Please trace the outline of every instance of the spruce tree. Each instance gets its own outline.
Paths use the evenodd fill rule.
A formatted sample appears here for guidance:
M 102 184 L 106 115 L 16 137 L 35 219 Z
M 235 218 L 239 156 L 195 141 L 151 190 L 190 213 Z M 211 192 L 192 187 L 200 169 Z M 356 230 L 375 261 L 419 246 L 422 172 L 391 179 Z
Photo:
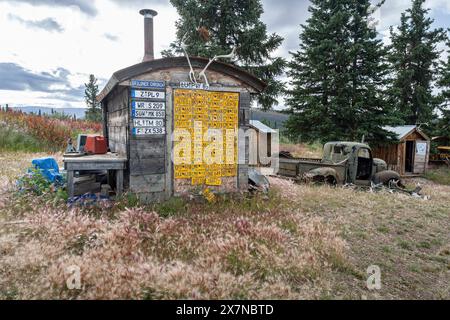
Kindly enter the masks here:
M 264 110 L 271 109 L 273 105 L 278 103 L 277 98 L 283 91 L 285 85 L 276 78 L 283 74 L 286 62 L 282 57 L 272 57 L 273 52 L 282 44 L 283 38 L 276 34 L 268 34 L 266 26 L 260 19 L 264 11 L 260 0 L 171 0 L 172 5 L 176 8 L 180 17 L 176 24 L 177 30 L 177 40 L 171 44 L 171 49 L 163 52 L 163 56 L 181 55 L 183 53 L 179 46 L 184 38 L 187 48 L 188 55 L 212 58 L 216 55 L 227 55 L 236 47 L 236 57 L 235 61 L 228 60 L 223 62 L 234 64 L 247 70 L 268 83 L 268 87 L 262 95 L 258 96 L 258 101 Z
M 302 141 L 313 141 L 346 140 L 359 141 L 364 135 L 367 140 L 380 142 L 390 135 L 381 128 L 392 121 L 392 114 L 384 99 L 384 88 L 387 74 L 386 51 L 381 40 L 378 39 L 376 30 L 370 26 L 372 15 L 375 9 L 381 6 L 373 7 L 369 0 L 354 1 L 350 0 L 312 0 L 310 8 L 311 16 L 302 27 L 300 49 L 292 54 L 292 59 L 289 64 L 288 75 L 292 78 L 288 101 L 292 113 L 287 126 L 291 136 L 299 137 Z
M 85 116 L 87 121 L 97 122 L 101 122 L 102 118 L 102 111 L 99 103 L 98 103 L 96 98 L 99 92 L 98 86 L 97 84 L 97 80 L 92 73 L 89 77 L 89 82 L 85 86 L 85 100 L 88 108 Z
M 450 138 L 450 39 L 447 43 L 447 52 L 448 54 L 447 61 L 443 62 L 440 74 L 440 78 L 438 84 L 441 90 L 440 100 L 441 104 L 440 103 L 441 118 L 438 125 L 436 134 L 439 135 L 446 136 Z
M 434 112 L 437 106 L 438 101 L 433 94 L 433 85 L 436 79 L 436 75 L 440 54 L 437 45 L 444 40 L 444 34 L 442 29 L 434 29 L 432 26 L 434 20 L 428 17 L 429 9 L 424 9 L 424 4 L 425 0 L 412 0 L 412 7 L 402 14 L 400 26 L 395 30 L 391 26 L 391 34 L 392 44 L 390 50 L 390 61 L 394 76 L 391 89 L 391 102 L 395 107 L 397 112 L 401 117 L 405 124 L 426 124 L 430 125 L 435 116 Z

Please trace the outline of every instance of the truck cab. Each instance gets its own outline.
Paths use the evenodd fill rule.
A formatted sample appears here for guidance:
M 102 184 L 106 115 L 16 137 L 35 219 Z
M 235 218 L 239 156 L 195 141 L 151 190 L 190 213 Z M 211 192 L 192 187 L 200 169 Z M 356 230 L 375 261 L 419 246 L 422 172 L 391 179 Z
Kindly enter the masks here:
M 306 159 L 280 159 L 280 174 L 287 176 L 295 176 L 298 178 L 306 177 L 310 180 L 318 182 L 325 182 L 333 184 L 352 184 L 369 186 L 373 183 L 387 183 L 393 180 L 400 180 L 399 174 L 393 171 L 387 170 L 387 165 L 385 161 L 373 157 L 371 148 L 367 144 L 352 142 L 328 142 L 324 147 L 322 160 L 318 161 L 314 161 Z
M 373 158 L 372 151 L 370 147 L 367 144 L 351 142 L 331 142 L 324 145 L 323 163 L 345 163 L 347 168 L 346 177 L 346 183 L 351 183 L 361 185 L 370 185 L 373 178 L 377 173 L 387 171 L 387 163 L 381 159 Z

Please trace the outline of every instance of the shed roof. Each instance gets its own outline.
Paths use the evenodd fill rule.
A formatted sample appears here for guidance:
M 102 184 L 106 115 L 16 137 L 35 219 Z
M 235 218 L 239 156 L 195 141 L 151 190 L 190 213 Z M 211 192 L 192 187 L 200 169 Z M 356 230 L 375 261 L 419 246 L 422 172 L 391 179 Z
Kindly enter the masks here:
M 253 120 L 264 121 L 270 125 L 273 129 L 280 129 L 285 127 L 285 124 L 289 118 L 289 115 L 274 111 L 263 111 L 259 109 L 250 108 L 250 119 Z
M 97 97 L 97 100 L 101 102 L 120 82 L 132 79 L 132 78 L 142 74 L 159 70 L 177 67 L 184 67 L 189 68 L 188 60 L 184 57 L 171 57 L 161 59 L 153 60 L 140 63 L 118 71 L 114 73 L 108 82 L 105 87 Z M 258 93 L 263 91 L 267 85 L 267 84 L 253 75 L 242 69 L 226 63 L 216 61 L 210 65 L 208 70 L 216 71 L 237 79 L 252 87 Z M 189 57 L 193 68 L 203 69 L 209 62 L 209 59 L 198 57 Z
M 404 126 L 397 126 L 393 127 L 391 126 L 387 126 L 383 128 L 385 130 L 396 134 L 398 139 L 401 140 L 403 139 L 415 131 L 416 131 L 421 135 L 422 135 L 424 139 L 429 140 L 430 140 L 428 136 L 421 131 L 416 125 L 406 125 Z
M 254 128 L 263 133 L 276 133 L 276 131 L 257 120 L 250 120 L 250 126 L 254 127 Z

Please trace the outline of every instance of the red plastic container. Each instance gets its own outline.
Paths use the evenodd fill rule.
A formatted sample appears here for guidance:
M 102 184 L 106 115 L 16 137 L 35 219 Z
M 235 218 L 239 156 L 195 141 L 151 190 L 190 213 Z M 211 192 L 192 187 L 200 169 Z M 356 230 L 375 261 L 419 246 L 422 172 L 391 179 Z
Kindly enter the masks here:
M 107 152 L 107 140 L 105 137 L 99 136 L 88 136 L 86 142 L 84 149 L 85 152 L 89 154 L 106 154 Z

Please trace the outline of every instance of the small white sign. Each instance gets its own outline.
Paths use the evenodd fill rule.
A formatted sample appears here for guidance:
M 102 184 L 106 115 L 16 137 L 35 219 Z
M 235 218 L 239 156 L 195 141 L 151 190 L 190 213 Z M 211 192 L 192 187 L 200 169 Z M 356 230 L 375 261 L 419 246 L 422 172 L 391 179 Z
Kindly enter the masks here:
M 192 89 L 205 90 L 209 89 L 209 86 L 205 85 L 207 84 L 201 83 L 184 82 L 180 82 L 180 88 L 185 89 Z
M 132 105 L 136 110 L 165 110 L 165 102 L 150 102 L 138 101 L 134 101 L 133 100 Z
M 163 127 L 159 127 L 155 128 L 136 128 L 134 129 L 134 133 L 136 136 L 153 135 L 162 135 L 166 133 L 165 128 Z
M 419 155 L 425 156 L 427 151 L 428 146 L 427 143 L 419 143 L 419 141 L 416 145 L 416 154 Z
M 132 96 L 133 98 L 152 99 L 165 99 L 165 92 L 144 90 L 132 90 Z
M 166 126 L 164 124 L 165 121 L 162 119 L 133 119 L 133 123 L 135 128 L 155 127 L 162 127 Z
M 133 116 L 136 118 L 165 118 L 165 111 L 144 110 L 143 110 L 136 110 L 133 112 Z

